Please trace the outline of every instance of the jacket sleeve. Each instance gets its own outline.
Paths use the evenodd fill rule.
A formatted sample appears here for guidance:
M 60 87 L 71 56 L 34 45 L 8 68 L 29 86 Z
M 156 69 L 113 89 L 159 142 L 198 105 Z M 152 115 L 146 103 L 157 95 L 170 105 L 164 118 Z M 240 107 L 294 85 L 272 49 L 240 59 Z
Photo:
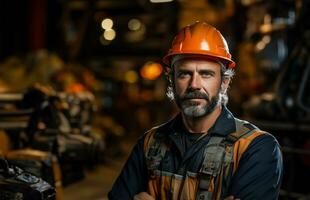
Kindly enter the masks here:
M 258 200 L 262 199 L 269 200 L 273 200 L 278 199 L 279 192 L 281 184 L 283 173 L 283 165 L 282 154 L 279 145 L 277 141 L 273 136 L 265 134 L 257 137 L 252 142 L 249 147 L 243 155 L 240 161 L 239 166 L 231 181 L 229 194 L 233 195 L 235 198 L 239 198 L 242 200 Z
M 134 195 L 143 191 L 146 191 L 147 181 L 147 170 L 144 157 L 143 145 L 143 141 L 144 137 L 141 137 L 136 144 L 133 149 L 130 155 L 119 176 L 116 180 L 111 190 L 108 195 L 109 200 L 126 200 L 133 199 Z

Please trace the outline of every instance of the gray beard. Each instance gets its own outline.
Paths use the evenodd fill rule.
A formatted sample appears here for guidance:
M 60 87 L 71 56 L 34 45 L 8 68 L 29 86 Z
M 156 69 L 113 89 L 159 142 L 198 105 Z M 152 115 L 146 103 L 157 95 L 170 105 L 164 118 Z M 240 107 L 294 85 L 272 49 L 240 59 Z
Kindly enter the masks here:
M 208 102 L 204 105 L 200 105 L 195 103 L 191 104 L 186 103 L 184 99 L 181 97 L 174 91 L 174 94 L 176 102 L 178 106 L 182 111 L 183 114 L 188 117 L 193 118 L 200 118 L 206 116 L 212 112 L 213 112 L 217 105 L 218 105 L 220 101 L 220 97 L 219 91 L 216 96 L 211 98 L 203 98 Z

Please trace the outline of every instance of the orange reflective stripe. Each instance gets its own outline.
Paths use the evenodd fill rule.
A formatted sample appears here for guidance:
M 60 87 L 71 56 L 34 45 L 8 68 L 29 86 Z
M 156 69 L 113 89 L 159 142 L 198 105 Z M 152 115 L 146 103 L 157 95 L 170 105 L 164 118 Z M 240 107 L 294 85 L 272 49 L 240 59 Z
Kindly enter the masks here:
M 188 174 L 185 178 L 181 177 L 178 177 L 178 179 L 175 175 L 171 174 L 170 176 L 164 175 L 157 175 L 151 178 L 149 178 L 148 183 L 148 193 L 156 199 L 167 200 L 193 200 L 195 199 L 199 181 L 198 181 L 197 177 L 188 176 Z M 212 187 L 214 187 L 214 184 L 212 180 Z
M 148 183 L 148 193 L 156 199 L 156 198 L 160 197 L 160 199 L 165 200 L 169 200 L 170 198 L 171 184 L 172 180 L 171 182 L 172 177 L 170 176 L 161 176 L 155 175 L 151 178 L 149 178 Z M 180 185 L 180 182 L 177 184 Z
M 144 139 L 144 152 L 148 152 L 149 147 L 150 149 L 151 142 L 153 139 L 153 137 L 156 132 L 156 128 L 154 128 L 150 130 L 144 135 L 146 135 Z
M 243 154 L 246 150 L 250 144 L 254 139 L 260 135 L 265 134 L 265 132 L 260 131 L 256 131 L 247 137 L 243 138 L 241 138 L 237 141 L 236 141 L 234 145 L 233 160 L 234 162 L 233 171 L 234 174 L 239 164 L 241 158 Z
M 195 199 L 197 190 L 198 188 L 199 180 L 198 182 L 197 177 L 193 177 L 187 176 L 184 183 L 181 194 L 180 199 Z
M 158 180 L 154 179 L 149 179 L 148 184 L 148 193 L 155 198 L 158 196 L 158 190 L 157 183 L 158 185 Z

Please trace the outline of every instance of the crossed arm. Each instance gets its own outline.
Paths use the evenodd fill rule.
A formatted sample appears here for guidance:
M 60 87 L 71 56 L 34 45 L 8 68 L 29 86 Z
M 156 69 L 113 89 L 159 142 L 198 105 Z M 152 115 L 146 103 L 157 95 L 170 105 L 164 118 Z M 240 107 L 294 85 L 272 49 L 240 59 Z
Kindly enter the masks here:
M 256 200 L 260 199 L 273 200 L 278 198 L 279 191 L 283 173 L 282 164 L 282 157 L 278 142 L 271 135 L 263 135 L 253 140 L 246 152 L 243 155 L 240 161 L 238 169 L 232 179 L 230 186 L 227 191 L 223 196 L 227 198 L 225 200 L 251 199 Z M 146 193 L 147 189 L 147 183 L 145 179 L 147 170 L 144 162 L 143 147 L 143 139 L 142 137 L 134 148 L 127 162 L 109 194 L 109 200 L 128 200 L 132 199 L 139 200 L 143 200 L 154 199 L 150 195 Z
M 152 196 L 145 192 L 142 192 L 134 196 L 134 200 L 155 200 Z M 230 196 L 224 199 L 225 200 L 240 200 L 239 198 L 235 198 L 232 196 Z

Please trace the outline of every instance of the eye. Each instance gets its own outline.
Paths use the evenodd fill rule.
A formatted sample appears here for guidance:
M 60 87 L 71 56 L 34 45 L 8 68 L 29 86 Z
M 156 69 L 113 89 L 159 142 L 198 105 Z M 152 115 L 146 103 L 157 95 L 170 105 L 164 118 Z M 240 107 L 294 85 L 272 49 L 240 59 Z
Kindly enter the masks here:
M 213 74 L 209 72 L 202 72 L 201 75 L 202 78 L 209 78 L 213 77 Z
M 177 75 L 178 78 L 183 78 L 190 77 L 190 73 L 185 71 L 180 71 Z
M 212 74 L 208 73 L 205 73 L 201 74 L 201 77 L 204 78 L 211 78 L 212 76 Z

